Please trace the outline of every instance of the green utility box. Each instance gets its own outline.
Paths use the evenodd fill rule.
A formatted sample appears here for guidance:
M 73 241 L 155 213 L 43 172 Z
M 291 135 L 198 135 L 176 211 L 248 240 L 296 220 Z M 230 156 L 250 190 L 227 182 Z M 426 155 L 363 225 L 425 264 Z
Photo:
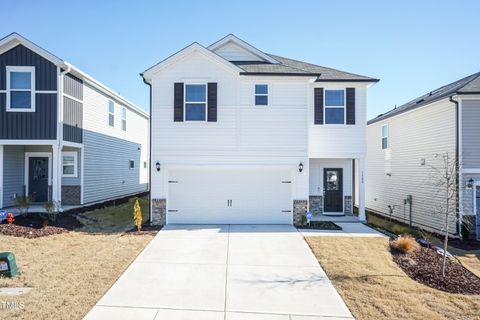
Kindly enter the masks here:
M 10 252 L 3 252 L 1 253 L 0 254 L 0 275 L 3 276 L 14 277 L 18 274 L 18 270 L 14 254 Z

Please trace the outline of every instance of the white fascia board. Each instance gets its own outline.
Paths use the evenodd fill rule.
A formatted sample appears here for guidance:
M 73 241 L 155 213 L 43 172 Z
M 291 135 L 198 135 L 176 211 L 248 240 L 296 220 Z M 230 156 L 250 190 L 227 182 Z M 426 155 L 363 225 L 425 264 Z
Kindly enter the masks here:
M 194 52 L 197 51 L 212 59 L 217 62 L 226 67 L 233 72 L 238 74 L 244 71 L 230 62 L 196 42 L 195 42 L 190 45 L 161 61 L 157 64 L 148 69 L 141 74 L 145 81 L 151 84 L 151 81 L 154 75 L 164 69 L 172 65 L 176 62 Z
M 222 47 L 230 42 L 232 42 L 236 44 L 267 62 L 278 64 L 279 62 L 260 50 L 251 45 L 243 40 L 232 34 L 230 34 L 212 44 L 206 49 L 214 51 Z
M 57 66 L 59 66 L 65 62 L 56 56 L 23 37 L 17 33 L 13 33 L 0 40 L 0 54 L 1 54 L 15 47 L 20 44 L 24 46 L 38 54 L 44 58 L 50 61 Z

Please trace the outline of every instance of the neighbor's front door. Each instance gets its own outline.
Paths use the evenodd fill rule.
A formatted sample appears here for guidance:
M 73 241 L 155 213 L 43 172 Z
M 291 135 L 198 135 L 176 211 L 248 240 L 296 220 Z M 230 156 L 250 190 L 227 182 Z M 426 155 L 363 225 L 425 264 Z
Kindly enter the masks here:
M 324 168 L 324 213 L 335 212 L 343 212 L 343 169 L 339 168 Z
M 29 157 L 29 186 L 28 195 L 31 196 L 34 202 L 44 202 L 48 201 L 48 157 Z

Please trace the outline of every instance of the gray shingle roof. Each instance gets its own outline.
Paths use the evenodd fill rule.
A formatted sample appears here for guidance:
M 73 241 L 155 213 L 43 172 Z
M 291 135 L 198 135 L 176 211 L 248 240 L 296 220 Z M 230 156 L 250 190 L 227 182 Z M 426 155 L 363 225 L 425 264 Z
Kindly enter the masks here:
M 242 61 L 232 61 L 235 65 L 244 70 L 244 75 L 279 75 L 302 76 L 314 76 L 318 78 L 317 81 L 351 81 L 372 82 L 376 82 L 380 80 L 364 76 L 338 70 L 317 65 L 299 61 L 271 54 L 267 54 L 279 62 L 280 63 L 267 63 L 255 61 L 248 62 Z
M 406 103 L 374 118 L 368 121 L 368 125 L 394 116 L 415 109 L 456 94 L 480 94 L 480 72 L 479 72 L 434 90 L 409 102 Z

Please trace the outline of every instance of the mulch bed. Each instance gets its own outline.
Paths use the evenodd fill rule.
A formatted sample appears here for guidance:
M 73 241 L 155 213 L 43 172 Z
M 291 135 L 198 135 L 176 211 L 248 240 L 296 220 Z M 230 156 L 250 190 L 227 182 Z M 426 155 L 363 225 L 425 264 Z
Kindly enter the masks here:
M 4 222 L 0 224 L 0 234 L 11 236 L 29 238 L 35 238 L 68 232 L 74 229 L 81 227 L 82 225 L 74 216 L 68 213 L 63 213 L 58 216 L 55 222 L 49 222 L 48 226 L 44 227 L 44 218 L 37 214 L 32 213 L 25 216 L 16 216 L 14 221 L 11 225 Z
M 311 221 L 310 224 L 307 224 L 300 227 L 302 229 L 307 229 L 326 230 L 342 230 L 342 228 L 336 224 L 330 221 Z
M 392 250 L 393 259 L 403 270 L 409 277 L 416 281 L 432 288 L 450 293 L 471 295 L 480 294 L 480 279 L 455 260 L 447 258 L 446 265 L 446 276 L 444 279 L 441 273 L 442 259 L 443 257 L 437 253 L 435 249 L 422 247 L 412 253 L 406 254 Z
M 473 251 L 480 250 L 480 241 L 470 240 L 451 239 L 453 240 L 449 240 L 448 245 L 449 246 L 459 249 L 467 251 Z
M 137 228 L 133 228 L 125 232 L 125 235 L 155 235 L 161 230 L 162 226 L 145 224 L 144 226 L 143 224 L 141 231 L 137 231 Z

